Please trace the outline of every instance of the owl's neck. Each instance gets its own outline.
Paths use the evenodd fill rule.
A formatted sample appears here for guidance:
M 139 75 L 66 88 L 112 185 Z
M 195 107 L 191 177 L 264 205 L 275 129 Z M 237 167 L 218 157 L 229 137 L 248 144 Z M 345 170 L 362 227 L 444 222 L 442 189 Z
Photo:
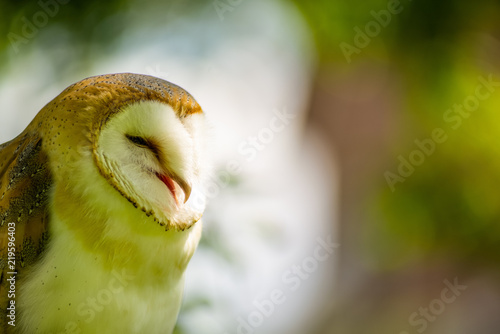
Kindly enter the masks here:
M 146 284 L 165 284 L 168 279 L 176 280 L 181 278 L 186 267 L 196 248 L 201 236 L 201 220 L 188 230 L 182 231 L 171 230 L 167 231 L 150 217 L 126 201 L 115 203 L 108 203 L 109 207 L 100 207 L 95 204 L 80 204 L 85 201 L 77 201 L 53 209 L 53 221 L 51 221 L 51 233 L 55 236 L 53 240 L 71 239 L 75 250 L 90 254 L 105 269 L 123 269 L 140 272 L 142 282 Z
M 136 270 L 141 267 L 148 277 L 151 270 L 157 273 L 154 277 L 181 275 L 194 252 L 201 236 L 201 222 L 196 223 L 192 228 L 184 231 L 171 230 L 167 231 L 143 211 L 137 208 L 126 199 L 104 179 L 89 166 L 83 177 L 87 182 L 66 179 L 67 182 L 75 181 L 73 186 L 68 187 L 66 182 L 57 182 L 52 193 L 53 198 L 52 203 L 59 203 L 52 207 L 54 222 L 51 221 L 51 234 L 67 235 L 75 240 L 82 250 L 91 253 L 101 261 L 103 266 L 109 268 L 128 268 Z

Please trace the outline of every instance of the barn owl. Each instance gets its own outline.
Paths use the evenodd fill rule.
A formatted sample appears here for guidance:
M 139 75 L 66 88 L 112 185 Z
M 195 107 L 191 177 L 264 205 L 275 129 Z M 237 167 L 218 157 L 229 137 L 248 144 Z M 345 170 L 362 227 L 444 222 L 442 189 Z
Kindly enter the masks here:
M 18 137 L 0 146 L 0 303 L 2 310 L 0 321 L 1 333 L 172 333 L 181 303 L 184 272 L 201 236 L 202 195 L 190 197 L 191 190 L 201 185 L 205 171 L 205 123 L 202 109 L 192 96 L 180 87 L 152 76 L 124 73 L 91 77 L 70 86 L 42 109 Z

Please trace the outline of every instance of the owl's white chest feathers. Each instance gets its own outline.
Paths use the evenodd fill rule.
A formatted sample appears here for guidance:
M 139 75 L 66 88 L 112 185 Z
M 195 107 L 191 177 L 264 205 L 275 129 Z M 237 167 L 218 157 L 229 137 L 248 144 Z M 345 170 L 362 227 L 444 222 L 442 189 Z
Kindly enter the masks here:
M 97 230 L 93 236 L 88 229 L 82 230 L 61 218 L 73 209 L 69 205 L 64 212 L 53 209 L 51 221 L 51 240 L 49 248 L 40 263 L 29 272 L 21 287 L 20 314 L 21 333 L 171 333 L 175 325 L 181 302 L 184 280 L 184 271 L 197 246 L 201 233 L 201 221 L 187 231 L 164 231 L 141 211 L 126 203 L 121 212 L 112 209 L 104 213 L 75 206 L 73 221 L 81 216 L 80 224 Z M 109 199 L 112 193 L 101 195 Z M 109 201 L 106 205 L 114 206 Z

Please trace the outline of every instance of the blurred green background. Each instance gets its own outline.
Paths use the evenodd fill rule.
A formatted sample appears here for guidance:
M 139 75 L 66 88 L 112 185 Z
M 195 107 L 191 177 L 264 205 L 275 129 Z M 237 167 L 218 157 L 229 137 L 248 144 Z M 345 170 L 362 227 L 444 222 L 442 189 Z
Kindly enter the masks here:
M 340 257 L 335 269 L 336 278 L 330 307 L 318 306 L 318 316 L 311 320 L 309 333 L 497 333 L 499 328 L 500 298 L 500 91 L 500 5 L 497 1 L 420 0 L 347 2 L 327 0 L 301 1 L 274 1 L 297 9 L 309 29 L 317 59 L 312 74 L 312 85 L 307 107 L 307 123 L 320 132 L 338 161 L 340 184 L 338 222 Z M 140 4 L 131 0 L 95 1 L 69 0 L 49 8 L 47 23 L 38 31 L 27 31 L 23 17 L 31 18 L 43 7 L 36 1 L 1 0 L 0 8 L 0 73 L 4 73 L 18 53 L 31 48 L 35 39 L 38 51 L 52 55 L 55 82 L 72 73 L 82 73 L 94 62 L 96 54 L 105 54 L 114 48 L 127 26 L 127 16 L 137 14 L 141 6 L 156 7 L 170 14 L 167 18 L 181 22 L 197 15 L 218 16 L 221 12 L 246 11 L 247 1 L 145 1 Z M 445 280 L 452 282 L 456 279 L 468 288 L 452 303 L 439 303 Z M 227 257 L 227 251 L 211 239 L 209 232 L 204 240 L 205 247 L 222 249 L 220 257 Z M 185 308 L 211 307 L 208 300 L 186 302 Z M 442 135 L 444 143 L 432 139 L 436 128 Z M 420 313 L 422 307 L 431 309 L 428 319 Z M 260 16 L 253 11 L 248 14 L 258 21 Z M 189 311 L 182 316 L 189 322 Z M 180 326 L 177 333 L 187 332 Z M 420 314 L 411 320 L 414 311 Z

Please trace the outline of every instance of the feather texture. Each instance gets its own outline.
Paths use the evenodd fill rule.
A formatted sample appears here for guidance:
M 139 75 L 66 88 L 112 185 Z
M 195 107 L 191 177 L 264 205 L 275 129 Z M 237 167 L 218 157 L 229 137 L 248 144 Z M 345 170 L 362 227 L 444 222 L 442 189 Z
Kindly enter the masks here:
M 189 196 L 191 186 L 198 181 L 202 164 L 199 158 L 201 140 L 193 129 L 198 129 L 202 110 L 192 96 L 180 87 L 150 76 L 126 73 L 91 77 L 69 87 L 42 109 L 20 136 L 0 146 L 0 280 L 0 328 L 2 332 L 41 333 L 51 332 L 108 333 L 168 333 L 172 331 L 180 304 L 184 271 L 198 243 L 201 233 L 200 213 L 179 202 L 177 196 Z M 16 327 L 8 325 L 7 308 L 12 299 L 16 304 Z M 15 229 L 15 267 L 9 267 L 9 239 Z M 15 298 L 8 297 L 12 271 L 16 271 Z M 146 141 L 129 139 L 137 135 L 148 136 Z

